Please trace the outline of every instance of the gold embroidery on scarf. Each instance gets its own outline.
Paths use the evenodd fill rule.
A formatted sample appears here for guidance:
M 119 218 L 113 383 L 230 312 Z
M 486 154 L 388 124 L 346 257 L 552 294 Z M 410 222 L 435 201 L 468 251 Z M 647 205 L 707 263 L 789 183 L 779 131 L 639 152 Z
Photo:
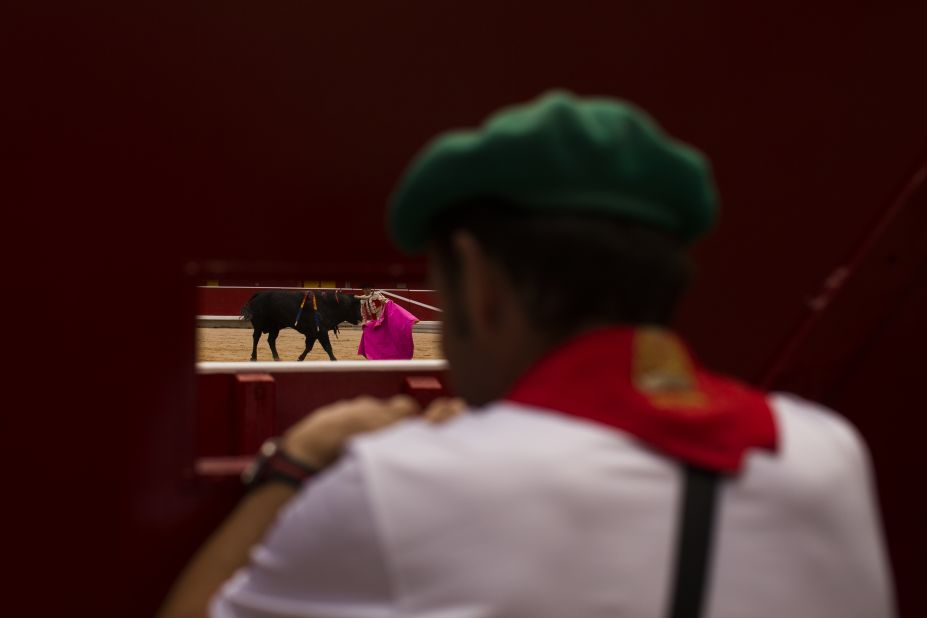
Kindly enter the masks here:
M 653 406 L 660 408 L 701 408 L 707 405 L 707 398 L 697 387 L 693 364 L 685 348 L 674 334 L 664 329 L 650 327 L 638 329 L 635 333 L 633 344 L 632 379 L 636 388 L 645 395 Z

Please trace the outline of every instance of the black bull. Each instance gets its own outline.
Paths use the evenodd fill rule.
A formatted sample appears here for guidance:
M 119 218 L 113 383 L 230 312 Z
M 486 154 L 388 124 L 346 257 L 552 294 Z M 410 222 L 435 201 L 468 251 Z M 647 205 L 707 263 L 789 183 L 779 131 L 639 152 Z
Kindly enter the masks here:
M 253 328 L 253 345 L 250 361 L 257 360 L 257 347 L 262 333 L 268 333 L 268 343 L 275 361 L 280 361 L 275 345 L 280 329 L 293 328 L 305 336 L 305 349 L 297 360 L 303 361 L 318 339 L 331 360 L 335 361 L 328 333 L 329 329 L 337 331 L 338 324 L 346 322 L 356 325 L 361 321 L 360 302 L 354 295 L 342 294 L 336 291 L 312 292 L 265 291 L 254 294 L 242 308 L 240 314 L 242 318 L 251 320 Z M 315 301 L 315 310 L 313 304 L 313 297 Z

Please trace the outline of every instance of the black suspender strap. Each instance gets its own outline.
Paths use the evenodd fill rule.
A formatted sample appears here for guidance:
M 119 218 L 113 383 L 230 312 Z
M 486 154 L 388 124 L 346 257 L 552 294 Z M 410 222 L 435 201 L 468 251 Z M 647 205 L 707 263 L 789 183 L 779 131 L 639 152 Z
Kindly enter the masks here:
M 711 554 L 718 488 L 720 479 L 717 472 L 686 465 L 682 509 L 677 538 L 676 569 L 668 618 L 698 618 L 702 615 L 711 561 Z

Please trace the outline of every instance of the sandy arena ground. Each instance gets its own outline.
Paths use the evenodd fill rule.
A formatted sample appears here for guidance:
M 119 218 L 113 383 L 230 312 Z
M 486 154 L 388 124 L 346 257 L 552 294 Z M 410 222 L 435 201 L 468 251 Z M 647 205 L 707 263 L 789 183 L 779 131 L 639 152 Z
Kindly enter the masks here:
M 249 361 L 252 343 L 252 330 L 233 328 L 197 328 L 197 361 Z M 338 360 L 365 360 L 356 354 L 361 334 L 359 329 L 345 330 L 341 330 L 337 340 L 332 332 L 330 338 L 335 356 Z M 283 329 L 278 337 L 276 345 L 282 361 L 295 361 L 304 349 L 305 341 L 304 337 L 292 329 Z M 440 333 L 414 333 L 414 359 L 442 359 L 440 349 Z M 262 337 L 258 347 L 258 361 L 271 361 L 272 357 L 265 333 Z M 328 361 L 328 357 L 318 340 L 305 361 Z

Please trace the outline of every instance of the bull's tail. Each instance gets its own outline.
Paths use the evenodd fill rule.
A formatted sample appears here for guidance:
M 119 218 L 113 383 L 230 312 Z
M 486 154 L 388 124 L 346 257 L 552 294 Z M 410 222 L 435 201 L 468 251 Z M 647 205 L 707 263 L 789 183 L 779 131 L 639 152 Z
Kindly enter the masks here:
M 252 302 L 257 295 L 258 294 L 254 294 L 245 305 L 242 306 L 240 310 L 240 315 L 239 319 L 244 320 L 251 320 L 254 316 L 253 309 L 252 311 L 251 304 Z

